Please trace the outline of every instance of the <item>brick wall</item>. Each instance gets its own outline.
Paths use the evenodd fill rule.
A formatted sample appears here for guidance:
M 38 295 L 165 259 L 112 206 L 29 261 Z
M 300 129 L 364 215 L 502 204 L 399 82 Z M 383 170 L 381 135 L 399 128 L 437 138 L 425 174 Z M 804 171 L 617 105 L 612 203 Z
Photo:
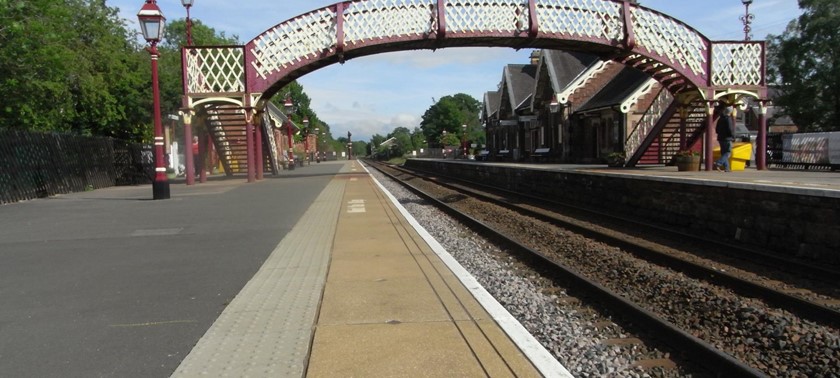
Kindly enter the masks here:
M 840 198 L 765 191 L 728 186 L 724 183 L 702 185 L 683 182 L 569 171 L 529 170 L 491 165 L 448 163 L 424 160 L 409 160 L 405 165 L 442 174 L 476 181 L 514 191 L 571 203 L 614 214 L 637 218 L 681 231 L 736 244 L 740 243 L 759 250 L 832 264 L 840 264 Z

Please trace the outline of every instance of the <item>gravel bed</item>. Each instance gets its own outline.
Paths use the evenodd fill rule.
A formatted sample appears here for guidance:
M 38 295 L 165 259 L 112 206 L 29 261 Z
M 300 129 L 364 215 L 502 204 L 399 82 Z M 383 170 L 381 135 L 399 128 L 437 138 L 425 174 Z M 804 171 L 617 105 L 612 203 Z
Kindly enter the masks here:
M 762 303 L 648 263 L 620 250 L 488 204 L 461 196 L 459 201 L 449 204 L 469 209 L 469 213 L 495 228 L 512 235 L 522 236 L 523 242 L 592 278 L 694 335 L 701 338 L 771 376 L 836 377 L 840 368 L 840 338 L 837 330 L 805 321 L 785 311 L 769 307 Z M 539 334 L 541 326 L 528 325 L 534 318 L 551 317 L 554 313 L 534 314 L 529 311 L 543 310 L 543 303 L 553 299 L 520 293 L 529 282 L 516 282 L 517 290 L 511 295 L 504 292 L 510 288 L 501 287 L 499 295 L 488 288 L 503 304 L 510 304 L 516 317 L 544 343 L 555 338 Z M 444 217 L 436 215 L 427 218 L 423 213 L 429 211 L 422 208 L 410 209 L 421 222 L 466 267 L 478 256 L 468 245 L 450 244 L 455 225 L 437 225 Z M 567 357 L 563 349 L 590 345 L 585 341 L 562 345 L 554 354 L 565 364 L 576 364 L 574 359 L 589 352 L 573 348 Z M 587 366 L 572 372 L 592 372 L 583 374 L 611 374 L 601 368 L 603 361 L 592 364 L 582 361 Z M 573 327 L 560 330 L 560 339 L 581 334 Z M 627 371 L 627 362 L 623 361 L 606 369 Z M 593 325 L 583 323 L 580 328 L 597 335 Z M 427 192 L 438 191 L 443 195 L 452 194 L 428 184 Z M 555 319 L 554 324 L 581 321 L 573 318 Z M 494 278 L 496 273 L 486 273 L 480 269 L 472 273 L 478 277 L 487 274 Z M 483 285 L 485 280 L 492 285 L 495 279 L 478 279 Z M 402 202 L 410 198 L 402 193 L 398 197 Z M 395 194 L 403 189 L 388 185 Z M 608 360 L 612 357 L 594 354 Z M 546 347 L 554 352 L 557 346 Z
M 635 337 L 610 322 L 604 327 L 605 319 L 594 310 L 571 300 L 562 289 L 553 288 L 533 272 L 524 268 L 505 252 L 397 184 L 372 169 L 372 174 L 384 185 L 435 239 L 468 271 L 551 353 L 574 375 L 580 377 L 671 377 L 692 376 L 684 371 L 657 367 L 647 369 L 633 365 L 636 361 L 668 358 L 669 354 L 640 344 L 622 345 L 605 345 L 604 340 Z

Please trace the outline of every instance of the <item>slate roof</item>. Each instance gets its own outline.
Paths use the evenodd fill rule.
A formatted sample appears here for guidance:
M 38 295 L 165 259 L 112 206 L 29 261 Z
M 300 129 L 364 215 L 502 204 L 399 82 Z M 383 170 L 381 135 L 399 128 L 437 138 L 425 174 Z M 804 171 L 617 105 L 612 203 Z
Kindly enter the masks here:
M 545 65 L 540 65 L 540 69 L 547 68 L 551 83 L 554 93 L 560 93 L 592 64 L 600 60 L 598 57 L 580 52 L 569 52 L 558 50 L 543 50 L 543 59 L 545 59 Z
M 537 65 L 532 65 L 510 64 L 505 67 L 503 75 L 504 79 L 503 88 L 507 88 L 507 96 L 511 103 L 511 109 L 517 110 L 517 109 L 530 107 L 530 102 L 532 98 L 536 75 Z
M 625 67 L 618 75 L 588 101 L 576 110 L 579 111 L 584 111 L 600 109 L 621 104 L 630 96 L 642 85 L 650 79 L 650 76 L 642 72 L 631 67 Z
M 495 91 L 486 92 L 484 96 L 484 114 L 485 118 L 489 118 L 497 114 L 499 110 L 501 97 L 501 93 L 497 90 Z

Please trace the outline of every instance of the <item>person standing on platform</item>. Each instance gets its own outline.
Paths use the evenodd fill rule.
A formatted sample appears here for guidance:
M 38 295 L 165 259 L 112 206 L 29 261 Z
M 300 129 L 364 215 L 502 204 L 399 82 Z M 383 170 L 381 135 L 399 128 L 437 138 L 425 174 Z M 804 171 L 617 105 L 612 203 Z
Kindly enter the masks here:
M 197 176 L 201 175 L 200 174 L 201 165 L 199 158 L 199 140 L 198 136 L 193 136 L 192 147 L 191 145 L 191 150 L 193 157 L 193 161 L 195 169 L 193 173 Z
M 734 137 L 734 123 L 732 119 L 733 107 L 722 104 L 718 106 L 719 118 L 717 122 L 715 130 L 717 134 L 717 139 L 720 146 L 721 156 L 714 164 L 715 170 L 729 172 L 731 171 L 730 162 Z

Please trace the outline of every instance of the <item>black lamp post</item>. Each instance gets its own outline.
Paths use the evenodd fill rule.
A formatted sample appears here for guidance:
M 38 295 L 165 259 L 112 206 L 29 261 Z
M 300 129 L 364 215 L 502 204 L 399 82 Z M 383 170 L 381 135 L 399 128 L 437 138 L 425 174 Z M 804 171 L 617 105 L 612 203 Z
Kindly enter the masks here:
M 742 16 L 740 16 L 740 19 L 744 25 L 744 40 L 748 42 L 751 38 L 751 28 L 750 26 L 754 18 L 753 14 L 749 13 L 749 6 L 752 4 L 753 0 L 741 0 L 745 7 L 745 14 Z
M 154 0 L 146 0 L 138 14 L 138 18 L 144 38 L 151 46 L 147 49 L 151 57 L 153 101 L 154 141 L 155 169 L 155 175 L 153 183 L 153 199 L 170 199 L 170 188 L 164 163 L 164 139 L 162 129 L 160 105 L 160 97 L 158 81 L 158 63 L 159 53 L 156 46 L 162 37 L 165 24 L 165 18 Z

